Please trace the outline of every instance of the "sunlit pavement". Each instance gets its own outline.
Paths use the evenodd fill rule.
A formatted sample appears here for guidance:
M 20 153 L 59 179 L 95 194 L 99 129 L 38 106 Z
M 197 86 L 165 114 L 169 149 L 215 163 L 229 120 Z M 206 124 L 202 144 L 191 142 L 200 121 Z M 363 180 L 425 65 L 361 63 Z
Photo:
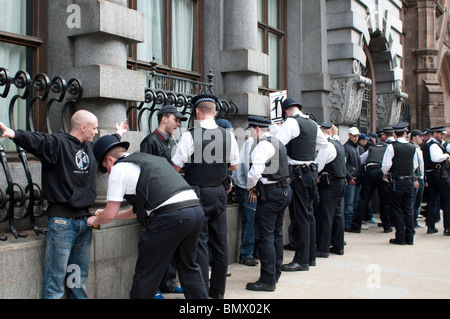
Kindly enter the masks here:
M 416 229 L 414 244 L 401 246 L 388 243 L 389 239 L 394 237 L 394 232 L 388 233 L 383 233 L 383 229 L 375 224 L 364 224 L 370 228 L 357 233 L 345 233 L 345 253 L 341 256 L 332 254 L 327 258 L 316 258 L 316 267 L 310 267 L 309 271 L 289 272 L 283 272 L 274 292 L 260 292 L 245 290 L 246 283 L 258 280 L 259 274 L 259 265 L 251 267 L 236 263 L 229 266 L 230 277 L 228 277 L 225 299 L 357 299 L 361 298 L 368 299 L 435 299 L 450 298 L 450 236 L 443 236 L 442 220 L 437 226 L 439 233 L 428 235 L 426 227 Z M 292 261 L 294 251 L 284 250 L 284 264 Z M 164 294 L 167 299 L 182 299 L 184 295 Z M 425 219 L 421 218 L 418 223 L 425 224 Z

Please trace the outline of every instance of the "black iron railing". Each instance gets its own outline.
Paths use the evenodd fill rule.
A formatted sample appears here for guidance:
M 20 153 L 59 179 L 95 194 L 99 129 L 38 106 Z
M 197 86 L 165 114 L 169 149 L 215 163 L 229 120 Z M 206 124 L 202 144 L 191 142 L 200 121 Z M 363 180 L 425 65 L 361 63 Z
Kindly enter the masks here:
M 67 132 L 70 128 L 66 115 L 67 109 L 74 104 L 81 98 L 83 90 L 80 81 L 72 79 L 67 82 L 62 77 L 56 77 L 52 80 L 45 74 L 39 74 L 32 78 L 26 71 L 18 71 L 13 77 L 7 68 L 0 68 L 0 91 L 2 87 L 0 98 L 7 99 L 12 87 L 16 87 L 19 93 L 11 97 L 8 110 L 10 128 L 16 129 L 14 118 L 19 106 L 18 100 L 24 101 L 25 109 L 28 129 L 34 132 L 33 114 L 34 106 L 37 101 L 41 101 L 45 106 L 47 131 L 52 133 L 49 117 L 52 106 L 56 103 L 63 103 L 60 115 L 63 130 Z M 26 233 L 19 232 L 16 227 L 15 220 L 28 218 L 34 231 L 38 235 L 43 232 L 36 225 L 35 217 L 43 216 L 44 201 L 40 187 L 33 180 L 29 166 L 26 152 L 16 145 L 16 150 L 24 171 L 26 179 L 26 185 L 21 185 L 15 181 L 15 177 L 11 173 L 4 147 L 0 144 L 0 160 L 7 185 L 0 185 L 0 211 L 4 217 L 0 219 L 0 223 L 8 222 L 14 238 L 27 237 Z M 24 208 L 25 212 L 22 216 L 18 216 L 16 208 Z M 1 235 L 0 239 L 5 240 L 7 236 Z
M 213 94 L 213 80 L 214 76 L 211 71 L 207 74 L 208 82 L 202 82 L 184 78 L 156 73 L 157 63 L 154 58 L 151 64 L 151 70 L 149 73 L 149 82 L 145 94 L 145 100 L 136 105 L 131 105 L 127 111 L 128 117 L 133 110 L 137 110 L 137 127 L 140 132 L 146 128 L 142 125 L 147 121 L 147 127 L 151 132 L 153 129 L 152 124 L 154 117 L 162 106 L 169 104 L 175 105 L 183 115 L 187 116 L 189 120 L 188 125 L 192 127 L 194 119 L 194 108 L 191 102 L 192 98 L 196 95 L 204 93 L 208 93 Z M 233 102 L 220 99 L 218 101 L 216 119 L 225 118 L 231 119 L 236 117 L 238 113 L 238 106 Z

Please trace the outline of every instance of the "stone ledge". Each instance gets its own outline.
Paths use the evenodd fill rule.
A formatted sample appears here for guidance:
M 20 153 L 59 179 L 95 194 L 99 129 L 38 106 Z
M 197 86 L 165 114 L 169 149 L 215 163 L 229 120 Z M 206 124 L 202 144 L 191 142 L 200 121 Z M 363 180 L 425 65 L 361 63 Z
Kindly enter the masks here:
M 251 49 L 245 48 L 244 49 L 230 50 L 221 52 L 221 73 L 238 72 L 253 72 L 259 75 L 268 75 L 269 71 L 269 59 L 268 55 L 259 51 Z
M 83 88 L 83 98 L 102 98 L 115 99 L 123 101 L 145 101 L 145 93 L 146 79 L 144 73 L 113 66 L 105 65 L 92 65 L 73 68 L 67 71 L 70 77 L 79 79 L 81 81 Z
M 68 37 L 73 37 L 93 33 L 105 33 L 121 37 L 132 43 L 141 43 L 145 41 L 145 16 L 143 13 L 130 9 L 121 5 L 112 3 L 108 1 L 90 1 L 87 3 L 82 3 L 78 4 L 81 10 L 80 14 L 81 20 L 81 28 L 68 28 Z

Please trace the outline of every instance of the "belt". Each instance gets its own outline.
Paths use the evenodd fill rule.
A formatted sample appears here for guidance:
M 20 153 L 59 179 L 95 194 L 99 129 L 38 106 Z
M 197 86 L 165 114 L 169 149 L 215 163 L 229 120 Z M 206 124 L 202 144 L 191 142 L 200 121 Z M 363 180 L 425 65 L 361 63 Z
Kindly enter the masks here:
M 414 178 L 411 176 L 398 176 L 393 179 L 398 179 L 403 180 L 410 179 Z
M 200 205 L 200 201 L 197 199 L 191 199 L 193 200 L 188 200 L 171 204 L 166 205 L 152 211 L 152 213 L 157 214 L 161 214 L 176 210 L 185 208 L 189 207 L 198 206 Z
M 73 217 L 70 219 L 77 220 L 81 220 L 86 218 L 89 216 L 79 216 L 77 217 Z
M 264 188 L 268 189 L 273 188 L 287 188 L 285 187 L 289 186 L 290 181 L 289 178 L 275 183 L 266 184 L 262 184 Z

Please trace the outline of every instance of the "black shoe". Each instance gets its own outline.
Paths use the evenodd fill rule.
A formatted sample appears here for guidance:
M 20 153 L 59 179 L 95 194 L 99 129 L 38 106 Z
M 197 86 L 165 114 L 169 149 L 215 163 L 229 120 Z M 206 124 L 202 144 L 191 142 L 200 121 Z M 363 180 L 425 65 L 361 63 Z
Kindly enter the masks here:
M 247 266 L 255 266 L 259 263 L 258 262 L 255 258 L 251 258 L 247 259 L 240 259 L 239 262 L 241 264 L 243 264 Z
M 438 229 L 434 227 L 428 227 L 427 232 L 427 234 L 431 234 L 438 233 Z
M 389 243 L 394 244 L 401 245 L 405 245 L 405 242 L 403 241 L 397 240 L 399 239 L 393 238 L 395 239 L 391 239 L 390 238 Z
M 450 236 L 450 228 L 445 228 L 444 231 L 444 236 Z
M 297 262 L 293 261 L 291 263 L 282 265 L 281 268 L 282 271 L 308 271 L 309 269 L 309 265 L 307 264 L 298 264 Z
M 7 235 L 1 234 L 0 237 L 0 241 L 6 241 L 8 239 Z
M 258 281 L 254 283 L 247 283 L 246 288 L 247 290 L 258 291 L 275 291 L 276 287 L 275 285 L 270 285 L 262 283 Z
M 325 253 L 317 251 L 316 252 L 316 257 L 323 258 L 327 258 L 329 257 L 329 253 Z
M 213 299 L 224 299 L 224 295 L 222 294 L 218 294 L 214 291 L 211 288 L 209 291 L 209 297 L 211 297 Z
M 296 246 L 294 244 L 290 243 L 287 244 L 282 247 L 286 250 L 296 251 L 294 250 L 296 250 Z
M 310 260 L 309 262 L 309 266 L 316 266 L 316 261 L 314 260 Z
M 354 228 L 352 225 L 351 227 L 349 227 L 345 228 L 345 232 L 360 233 L 361 231 L 361 229 Z
M 389 233 L 393 231 L 394 230 L 390 227 L 383 230 L 385 231 L 382 232 L 386 233 Z
M 342 250 L 338 249 L 333 246 L 333 247 L 330 248 L 330 253 L 334 253 L 338 255 L 344 255 L 344 250 Z

